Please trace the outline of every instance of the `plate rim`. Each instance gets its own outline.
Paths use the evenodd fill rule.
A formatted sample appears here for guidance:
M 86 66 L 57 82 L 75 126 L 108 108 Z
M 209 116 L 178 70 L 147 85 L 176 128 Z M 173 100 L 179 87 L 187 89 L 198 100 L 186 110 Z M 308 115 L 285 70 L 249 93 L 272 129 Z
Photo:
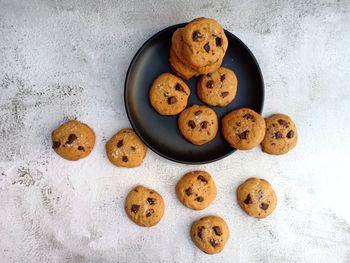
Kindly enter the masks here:
M 124 85 L 124 104 L 126 113 L 129 121 L 133 129 L 137 135 L 148 148 L 158 155 L 168 160 L 178 163 L 190 165 L 195 165 L 206 164 L 218 161 L 227 157 L 233 153 L 238 150 L 236 148 L 232 148 L 229 152 L 223 155 L 216 158 L 205 161 L 185 161 L 176 159 L 168 156 L 160 152 L 147 142 L 143 137 L 141 132 L 136 128 L 134 123 L 130 115 L 131 115 L 127 101 L 127 92 L 129 74 L 137 59 L 142 52 L 149 43 L 163 33 L 172 29 L 182 27 L 189 23 L 179 23 L 165 28 L 159 31 L 146 40 L 137 51 L 133 57 L 128 67 L 125 78 Z M 257 60 L 252 52 L 245 43 L 241 40 L 235 35 L 228 30 L 224 29 L 226 35 L 229 35 L 237 41 L 244 47 L 252 58 L 254 63 L 258 69 L 258 73 L 261 79 L 262 94 L 261 99 L 261 106 L 258 112 L 260 115 L 262 112 L 264 107 L 265 95 L 265 87 L 264 80 L 261 69 Z

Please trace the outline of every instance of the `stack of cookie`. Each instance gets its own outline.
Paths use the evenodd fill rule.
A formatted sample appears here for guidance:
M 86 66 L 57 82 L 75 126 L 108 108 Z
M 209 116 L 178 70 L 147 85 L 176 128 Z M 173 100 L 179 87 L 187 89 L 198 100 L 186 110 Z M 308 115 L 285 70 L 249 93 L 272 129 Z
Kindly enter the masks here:
M 186 80 L 198 75 L 211 73 L 217 71 L 221 65 L 228 46 L 228 41 L 223 29 L 219 23 L 216 20 L 207 18 L 198 18 L 187 24 L 184 28 L 180 28 L 175 31 L 172 38 L 172 43 L 170 51 L 170 64 L 173 70 L 181 77 Z

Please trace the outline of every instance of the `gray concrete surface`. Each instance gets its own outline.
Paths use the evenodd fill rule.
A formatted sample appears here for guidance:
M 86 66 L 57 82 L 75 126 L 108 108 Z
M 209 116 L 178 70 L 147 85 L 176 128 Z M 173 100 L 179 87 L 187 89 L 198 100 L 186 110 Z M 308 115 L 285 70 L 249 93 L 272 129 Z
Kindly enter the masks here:
M 0 262 L 272 262 L 350 262 L 349 155 L 350 141 L 350 2 L 346 0 L 330 1 L 237 1 L 128 1 L 36 0 L 30 1 L 0 0 L 0 258 Z M 129 62 L 142 43 L 159 30 L 173 24 L 190 20 L 201 15 L 215 18 L 247 44 L 256 56 L 261 66 L 266 86 L 265 116 L 279 111 L 293 116 L 299 128 L 300 138 L 297 148 L 289 154 L 277 157 L 264 154 L 258 148 L 248 152 L 238 152 L 221 161 L 207 165 L 189 166 L 173 163 L 149 152 L 142 167 L 135 169 L 118 169 L 108 162 L 104 150 L 105 141 L 120 128 L 129 126 L 123 104 L 123 82 Z M 93 126 L 97 136 L 97 146 L 89 157 L 79 162 L 68 162 L 57 156 L 50 148 L 50 132 L 65 119 L 74 117 Z M 137 183 L 152 187 L 162 193 L 166 202 L 166 214 L 158 226 L 148 229 L 140 228 L 129 221 L 123 210 L 124 199 L 129 189 Z M 278 195 L 278 206 L 273 215 L 265 220 L 257 220 L 247 217 L 237 206 L 234 191 L 239 184 L 250 176 L 264 177 L 272 183 Z M 184 208 L 177 200 L 174 189 L 175 182 L 185 172 L 194 169 L 206 169 L 215 177 L 219 196 L 207 210 L 197 212 Z M 222 254 L 210 256 L 203 253 L 191 243 L 188 232 L 191 221 L 208 214 L 217 214 L 226 218 L 231 230 L 231 238 Z

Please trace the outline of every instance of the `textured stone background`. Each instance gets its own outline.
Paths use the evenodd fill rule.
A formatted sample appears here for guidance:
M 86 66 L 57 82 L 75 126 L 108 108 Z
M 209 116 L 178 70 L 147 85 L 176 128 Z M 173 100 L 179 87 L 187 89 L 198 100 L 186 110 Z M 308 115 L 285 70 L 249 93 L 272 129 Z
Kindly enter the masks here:
M 128 1 L 36 0 L 30 1 L 0 0 L 0 249 L 0 262 L 307 262 L 350 262 L 349 156 L 350 140 L 350 0 L 329 1 L 237 1 Z M 290 154 L 277 157 L 263 154 L 259 148 L 248 152 L 238 152 L 219 162 L 198 166 L 189 166 L 173 163 L 149 152 L 142 167 L 135 169 L 119 169 L 111 165 L 105 156 L 104 145 L 107 139 L 120 128 L 129 126 L 123 103 L 123 83 L 128 65 L 140 45 L 156 32 L 172 24 L 187 21 L 200 16 L 214 17 L 247 44 L 259 60 L 267 88 L 264 115 L 279 112 L 290 114 L 298 125 L 300 136 L 298 147 Z M 61 122 L 73 116 L 93 127 L 97 135 L 97 146 L 88 158 L 78 162 L 68 162 L 57 156 L 50 148 L 50 132 Z M 166 202 L 166 214 L 158 226 L 148 229 L 140 228 L 129 221 L 123 210 L 123 203 L 128 190 L 136 184 L 143 184 L 162 192 Z M 249 218 L 239 208 L 235 200 L 235 188 L 249 176 L 264 177 L 272 183 L 279 197 L 278 207 L 272 216 L 264 220 Z M 218 188 L 218 195 L 214 203 L 206 210 L 197 212 L 184 208 L 177 200 L 173 186 L 182 174 L 193 169 L 205 169 L 214 175 Z M 216 256 L 205 255 L 191 243 L 188 232 L 191 221 L 208 214 L 217 214 L 226 218 L 231 230 L 231 237 L 224 251 Z

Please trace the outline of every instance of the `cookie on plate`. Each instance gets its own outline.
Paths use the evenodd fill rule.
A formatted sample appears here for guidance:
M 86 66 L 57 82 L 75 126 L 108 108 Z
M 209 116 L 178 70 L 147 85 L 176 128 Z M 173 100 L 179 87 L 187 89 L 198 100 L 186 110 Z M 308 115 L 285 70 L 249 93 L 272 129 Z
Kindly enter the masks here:
M 254 178 L 250 178 L 240 185 L 237 190 L 237 199 L 240 206 L 248 215 L 258 218 L 264 218 L 271 214 L 275 208 L 277 203 L 277 198 L 275 193 L 270 183 L 263 179 Z
M 189 64 L 183 54 L 183 47 L 182 34 L 183 28 L 178 28 L 174 33 L 172 37 L 172 43 L 170 53 L 170 57 L 172 57 L 172 52 L 174 56 L 180 63 L 176 64 L 174 68 L 176 69 L 176 65 L 177 66 L 181 73 L 183 71 L 188 74 L 191 72 L 193 73 L 193 76 L 197 76 L 200 74 L 205 74 L 209 73 L 214 72 L 219 68 L 222 63 L 223 58 L 219 59 L 216 63 L 209 64 L 201 67 L 195 67 Z
M 179 181 L 176 186 L 176 192 L 179 199 L 186 207 L 196 210 L 202 210 L 209 206 L 216 197 L 217 191 L 215 183 L 213 179 L 207 172 L 203 171 L 194 171 L 185 174 Z
M 231 146 L 240 150 L 248 150 L 253 148 L 260 144 L 264 137 L 265 133 L 265 121 L 259 114 L 252 110 L 247 108 L 240 108 L 229 113 L 223 117 L 222 122 L 222 132 L 225 139 Z
M 215 111 L 208 107 L 203 105 L 194 105 L 184 110 L 179 116 L 178 121 L 178 126 L 181 133 L 184 137 L 186 139 L 193 144 L 198 145 L 202 145 L 209 142 L 215 138 L 217 133 L 218 127 L 218 120 Z
M 263 151 L 267 153 L 275 155 L 279 155 L 284 154 L 288 152 L 296 146 L 298 139 L 298 134 L 296 126 L 292 119 L 288 116 L 283 114 L 275 114 L 265 119 L 266 127 L 266 131 L 265 136 L 261 144 Z
M 228 226 L 225 221 L 221 217 L 215 216 L 206 216 L 192 223 L 190 234 L 192 240 L 196 246 L 204 252 L 208 254 L 215 254 L 221 252 L 224 248 L 228 240 L 229 236 L 229 230 Z
M 197 93 L 199 98 L 208 105 L 224 107 L 231 103 L 235 97 L 237 92 L 237 78 L 235 74 L 232 70 L 224 67 L 221 67 L 215 72 L 203 75 L 200 77 L 197 83 Z
M 107 156 L 111 163 L 117 166 L 130 168 L 139 166 L 143 161 L 145 157 L 147 152 L 147 148 L 132 129 L 128 128 L 121 130 L 109 139 L 106 144 L 106 150 Z
M 165 205 L 162 197 L 160 194 L 153 190 L 140 185 L 137 186 L 129 192 L 126 198 L 125 206 L 125 210 L 129 218 L 136 224 L 140 226 L 146 227 L 150 227 L 156 225 L 161 219 L 164 213 Z
M 182 32 L 183 48 L 183 54 L 187 61 L 191 65 L 195 68 L 197 67 L 201 67 L 216 63 L 221 60 L 224 56 L 228 46 L 228 41 L 223 29 L 217 21 L 213 19 L 204 18 L 200 18 L 192 21 L 185 26 Z
M 94 131 L 87 125 L 78 121 L 74 120 L 69 120 L 54 130 L 51 135 L 52 141 L 52 147 L 58 155 L 65 159 L 75 161 L 84 158 L 88 156 L 92 150 L 95 144 L 95 140 L 96 140 Z
M 150 102 L 153 107 L 159 114 L 164 115 L 176 115 L 185 109 L 187 105 L 188 99 L 190 94 L 190 90 L 186 83 L 181 79 L 176 76 L 169 73 L 163 73 L 155 79 L 150 90 L 149 95 Z

